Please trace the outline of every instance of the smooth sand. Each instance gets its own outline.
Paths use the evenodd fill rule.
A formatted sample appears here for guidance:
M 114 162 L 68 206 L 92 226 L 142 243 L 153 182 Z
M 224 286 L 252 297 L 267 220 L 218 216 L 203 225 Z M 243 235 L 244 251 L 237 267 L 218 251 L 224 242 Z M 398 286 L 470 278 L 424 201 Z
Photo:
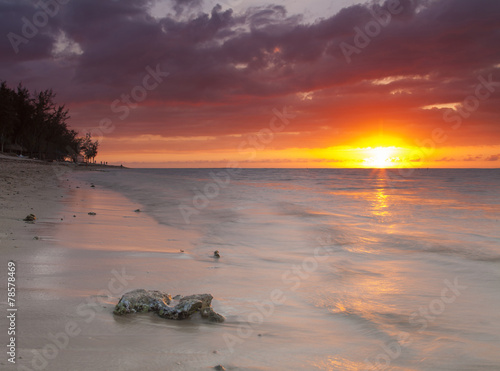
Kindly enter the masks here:
M 0 225 L 1 280 L 7 283 L 7 263 L 11 260 L 16 261 L 16 357 L 16 365 L 9 363 L 5 351 L 0 358 L 0 369 L 33 370 L 185 370 L 210 369 L 219 364 L 231 365 L 223 336 L 229 327 L 235 329 L 230 317 L 224 325 L 214 325 L 197 318 L 187 321 L 166 321 L 151 315 L 117 317 L 112 314 L 114 306 L 124 292 L 138 288 L 168 290 L 172 294 L 217 293 L 210 290 L 213 286 L 203 278 L 203 272 L 212 263 L 200 263 L 190 257 L 188 251 L 180 253 L 180 247 L 185 246 L 185 236 L 176 235 L 174 230 L 158 224 L 144 213 L 133 212 L 140 207 L 117 193 L 92 187 L 83 174 L 63 165 L 53 165 L 30 161 L 0 158 Z M 0 292 L 3 311 L 6 314 L 7 300 L 6 285 L 2 283 Z M 22 219 L 32 212 L 38 218 L 34 223 L 27 223 Z M 2 331 L 7 332 L 7 323 L 2 320 Z M 220 309 L 215 299 L 213 304 L 216 310 Z M 98 215 L 87 215 L 93 211 Z M 4 332 L 2 339 L 8 338 Z
M 0 247 L 0 254 L 3 264 L 11 259 L 20 258 L 31 254 L 32 250 L 36 248 L 35 233 L 38 227 L 38 223 L 55 223 L 57 211 L 61 207 L 59 202 L 65 193 L 60 184 L 60 178 L 71 173 L 71 167 L 63 165 L 53 165 L 46 163 L 19 159 L 2 156 L 0 160 Z M 27 223 L 22 220 L 29 214 L 34 214 L 38 217 L 36 223 Z M 6 278 L 4 267 L 2 266 L 2 278 Z
M 64 190 L 59 186 L 61 176 L 67 175 L 70 170 L 67 166 L 57 166 L 46 163 L 0 156 L 0 246 L 1 282 L 0 301 L 6 314 L 7 302 L 7 263 L 12 260 L 16 263 L 16 303 L 17 313 L 15 333 L 18 359 L 15 366 L 7 360 L 8 356 L 3 351 L 0 360 L 0 368 L 7 367 L 14 369 L 22 363 L 21 350 L 25 341 L 24 334 L 28 335 L 39 332 L 36 327 L 27 329 L 25 308 L 36 308 L 37 302 L 29 292 L 30 283 L 35 281 L 39 276 L 36 272 L 38 268 L 33 259 L 36 255 L 40 240 L 38 232 L 43 225 L 47 226 L 57 222 L 57 214 L 61 206 L 59 201 L 65 194 Z M 22 220 L 29 214 L 35 214 L 37 218 L 36 223 L 27 223 Z M 10 337 L 7 333 L 7 326 L 2 326 L 2 337 L 6 342 Z M 44 318 L 40 315 L 38 323 L 42 325 Z

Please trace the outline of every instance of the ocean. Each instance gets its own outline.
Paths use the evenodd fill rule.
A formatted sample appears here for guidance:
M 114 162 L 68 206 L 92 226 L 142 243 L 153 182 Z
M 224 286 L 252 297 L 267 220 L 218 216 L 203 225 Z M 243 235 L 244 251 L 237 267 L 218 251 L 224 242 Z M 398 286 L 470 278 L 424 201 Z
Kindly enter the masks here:
M 169 369 L 204 369 L 208 362 L 239 370 L 500 370 L 500 170 L 482 169 L 154 169 L 124 169 L 77 174 L 80 181 L 96 184 L 96 192 L 118 192 L 139 208 L 141 213 L 120 209 L 127 227 L 126 238 L 108 233 L 113 249 L 101 241 L 93 250 L 121 250 L 127 255 L 127 265 L 137 278 L 131 288 L 155 289 L 182 295 L 209 292 L 214 296 L 214 308 L 226 317 L 226 322 L 216 325 L 193 321 L 182 324 L 150 319 L 132 320 L 134 335 L 144 331 L 144 336 L 124 353 L 149 353 L 154 343 L 163 365 L 175 359 Z M 143 359 L 143 369 L 157 369 L 158 355 Z M 118 210 L 106 204 L 106 196 L 93 205 L 112 212 Z M 215 250 L 219 251 L 221 259 L 212 257 Z M 121 322 L 121 331 L 132 336 Z

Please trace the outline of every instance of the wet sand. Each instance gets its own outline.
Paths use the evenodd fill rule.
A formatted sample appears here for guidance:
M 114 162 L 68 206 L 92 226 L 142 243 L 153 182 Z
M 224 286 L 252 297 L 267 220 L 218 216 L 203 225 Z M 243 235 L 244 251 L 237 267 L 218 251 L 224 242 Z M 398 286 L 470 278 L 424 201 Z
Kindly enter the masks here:
M 17 310 L 17 314 L 15 334 L 17 347 L 17 355 L 16 366 L 20 365 L 22 361 L 22 355 L 26 355 L 23 349 L 27 339 L 40 332 L 46 319 L 42 311 L 36 315 L 36 320 L 30 319 L 30 313 L 37 311 L 40 297 L 48 296 L 48 292 L 34 290 L 34 282 L 41 283 L 46 267 L 40 260 L 40 247 L 44 245 L 39 236 L 40 227 L 61 223 L 58 212 L 61 208 L 60 200 L 65 196 L 65 190 L 59 186 L 61 176 L 66 175 L 70 171 L 68 167 L 54 167 L 46 163 L 1 157 L 0 162 L 0 246 L 1 276 L 2 283 L 0 292 L 2 308 L 7 308 L 7 287 L 3 283 L 7 283 L 7 264 L 12 259 L 16 264 L 16 293 L 15 302 Z M 8 361 L 4 353 L 0 359 L 0 366 L 14 369 L 14 365 Z M 22 220 L 29 214 L 36 214 L 37 220 L 33 223 L 27 223 Z M 7 340 L 7 334 L 3 334 L 2 338 Z M 7 326 L 1 326 L 7 332 Z
M 16 261 L 16 365 L 10 364 L 4 354 L 0 359 L 0 368 L 24 370 L 185 370 L 210 369 L 222 363 L 228 369 L 235 369 L 232 351 L 227 348 L 224 335 L 228 331 L 234 333 L 237 329 L 236 317 L 229 314 L 225 324 L 213 324 L 196 317 L 186 321 L 171 321 L 160 319 L 154 315 L 114 316 L 112 312 L 122 293 L 138 288 L 163 290 L 173 295 L 180 294 L 211 293 L 215 298 L 212 304 L 217 311 L 221 311 L 217 290 L 204 272 L 215 270 L 217 263 L 211 258 L 201 262 L 191 257 L 188 248 L 190 235 L 159 224 L 145 213 L 134 211 L 141 207 L 117 193 L 92 187 L 82 174 L 76 177 L 74 171 L 36 162 L 1 159 L 0 167 L 2 193 L 0 201 L 2 283 L 7 281 L 7 263 L 11 260 Z M 7 306 L 7 289 L 2 284 L 1 295 L 2 308 Z M 37 218 L 34 223 L 23 222 L 23 218 L 32 212 Z M 252 367 L 238 367 L 238 369 L 258 369 L 252 361 Z

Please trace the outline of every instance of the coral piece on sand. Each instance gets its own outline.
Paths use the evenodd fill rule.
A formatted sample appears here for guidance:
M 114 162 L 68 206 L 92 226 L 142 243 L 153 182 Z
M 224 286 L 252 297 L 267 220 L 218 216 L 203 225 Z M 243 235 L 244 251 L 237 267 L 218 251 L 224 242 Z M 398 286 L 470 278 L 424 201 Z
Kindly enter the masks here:
M 179 320 L 188 318 L 197 312 L 200 312 L 201 316 L 212 322 L 222 322 L 226 319 L 221 315 L 212 310 L 211 303 L 213 296 L 209 294 L 201 294 L 186 296 L 176 296 L 174 300 L 170 295 L 160 291 L 152 290 L 137 289 L 123 295 L 114 310 L 114 314 L 121 315 L 132 313 L 137 313 L 154 312 L 162 318 Z

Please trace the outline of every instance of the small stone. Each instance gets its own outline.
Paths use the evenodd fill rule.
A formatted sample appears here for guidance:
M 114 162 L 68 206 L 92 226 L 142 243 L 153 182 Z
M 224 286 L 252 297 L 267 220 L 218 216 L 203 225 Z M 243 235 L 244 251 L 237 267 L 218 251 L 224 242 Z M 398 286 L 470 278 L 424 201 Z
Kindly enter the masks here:
M 73 215 L 74 218 L 76 218 L 76 215 Z
M 95 185 L 93 184 L 91 184 L 91 188 L 95 188 Z
M 89 212 L 88 215 L 94 215 L 92 216 L 98 215 L 94 212 Z
M 180 249 L 180 252 L 183 253 L 184 253 L 184 250 Z
M 222 365 L 218 365 L 213 368 L 216 370 L 220 371 L 224 371 L 226 370 Z
M 136 210 L 133 211 L 137 213 L 141 212 L 141 210 L 140 209 L 136 209 Z
M 37 236 L 33 237 L 33 240 L 39 240 L 39 238 L 40 237 Z
M 36 216 L 34 214 L 30 214 L 26 216 L 23 220 L 27 222 L 34 222 L 36 220 Z
M 217 250 L 213 252 L 215 253 L 214 254 L 213 257 L 216 258 L 220 258 L 220 254 L 218 250 Z

